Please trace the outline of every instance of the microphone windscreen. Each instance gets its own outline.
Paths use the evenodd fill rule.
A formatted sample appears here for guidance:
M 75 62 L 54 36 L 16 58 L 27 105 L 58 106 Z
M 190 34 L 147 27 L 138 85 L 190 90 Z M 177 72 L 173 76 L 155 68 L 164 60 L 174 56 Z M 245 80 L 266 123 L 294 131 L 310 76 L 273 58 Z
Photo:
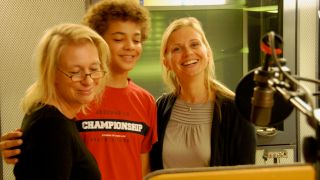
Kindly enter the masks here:
M 251 111 L 251 119 L 252 123 L 258 126 L 260 126 L 264 127 L 268 126 L 271 120 L 272 109 L 271 108 L 267 108 L 254 106 L 253 107 Z
M 251 103 L 251 98 L 253 97 L 254 87 L 256 86 L 254 80 L 253 81 L 254 75 L 254 71 L 258 70 L 258 68 L 252 70 L 243 77 L 240 81 L 236 89 L 235 103 L 237 108 L 244 118 L 250 121 L 251 111 L 252 106 Z M 284 99 L 280 93 L 276 92 L 274 94 L 274 103 L 272 108 L 271 117 L 269 124 L 265 126 L 274 126 L 279 124 L 282 122 L 290 115 L 294 108 L 292 104 Z
M 264 87 L 256 86 L 254 89 L 253 96 L 251 99 L 251 106 L 252 106 L 251 110 L 251 114 L 250 118 L 251 122 L 258 126 L 262 126 L 264 127 L 269 125 L 271 119 L 272 109 L 274 102 L 274 91 L 269 87 Z

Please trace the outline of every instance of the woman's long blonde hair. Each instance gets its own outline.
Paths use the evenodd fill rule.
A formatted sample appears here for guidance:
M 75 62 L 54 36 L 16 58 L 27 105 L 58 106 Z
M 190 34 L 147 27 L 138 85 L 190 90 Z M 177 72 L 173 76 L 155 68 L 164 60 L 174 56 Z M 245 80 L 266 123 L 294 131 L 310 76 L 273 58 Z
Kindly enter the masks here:
M 55 102 L 57 99 L 57 94 L 54 82 L 56 77 L 55 76 L 57 68 L 57 65 L 60 59 L 61 53 L 64 47 L 68 46 L 70 44 L 80 44 L 85 42 L 89 42 L 93 44 L 97 48 L 99 56 L 101 67 L 102 70 L 108 72 L 107 65 L 110 59 L 110 52 L 107 44 L 103 38 L 90 28 L 83 25 L 66 23 L 54 26 L 46 31 L 39 42 L 34 54 L 34 58 L 37 68 L 37 79 L 28 89 L 26 93 L 21 102 L 22 110 L 27 114 L 41 107 L 49 102 Z M 101 78 L 99 84 L 97 95 L 99 97 L 105 86 L 105 78 Z
M 164 64 L 165 59 L 168 52 L 167 47 L 168 40 L 173 32 L 183 27 L 191 27 L 197 31 L 202 37 L 202 41 L 205 45 L 207 49 L 209 56 L 208 66 L 205 70 L 207 76 L 205 76 L 205 86 L 208 90 L 210 98 L 214 92 L 225 97 L 232 99 L 234 98 L 234 93 L 220 82 L 216 80 L 215 75 L 215 69 L 212 50 L 207 40 L 204 32 L 202 28 L 201 24 L 196 18 L 192 17 L 185 17 L 173 21 L 167 28 L 164 33 L 162 37 L 160 52 L 160 59 L 162 64 L 163 70 L 162 76 L 164 81 L 168 88 L 170 92 L 174 93 L 175 95 L 179 95 L 181 87 L 178 79 L 176 75 L 173 71 L 168 69 Z

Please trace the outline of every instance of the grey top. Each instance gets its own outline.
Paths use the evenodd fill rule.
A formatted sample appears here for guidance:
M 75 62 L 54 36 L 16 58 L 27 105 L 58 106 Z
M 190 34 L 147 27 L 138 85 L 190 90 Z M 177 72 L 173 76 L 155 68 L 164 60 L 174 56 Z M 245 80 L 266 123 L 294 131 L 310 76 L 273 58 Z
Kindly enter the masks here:
M 177 99 L 173 107 L 172 113 L 166 130 L 164 138 L 163 153 L 163 160 L 164 168 L 197 167 L 208 167 L 210 162 L 211 156 L 211 145 L 210 141 L 213 115 L 213 109 L 214 104 L 213 102 L 209 102 L 202 104 L 190 104 L 180 99 Z

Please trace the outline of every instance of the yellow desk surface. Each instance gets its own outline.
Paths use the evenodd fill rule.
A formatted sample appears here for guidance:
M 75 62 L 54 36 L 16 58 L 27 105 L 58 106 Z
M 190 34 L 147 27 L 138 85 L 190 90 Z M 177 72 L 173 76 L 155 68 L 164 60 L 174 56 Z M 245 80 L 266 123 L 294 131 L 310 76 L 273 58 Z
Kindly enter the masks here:
M 298 164 L 282 165 L 270 165 L 266 166 L 254 165 L 250 166 L 246 165 L 236 166 L 218 167 L 206 168 L 191 168 L 175 169 L 161 170 L 155 171 L 147 175 L 144 179 L 147 180 L 288 180 L 315 180 L 316 176 L 314 167 L 310 165 L 297 163 Z

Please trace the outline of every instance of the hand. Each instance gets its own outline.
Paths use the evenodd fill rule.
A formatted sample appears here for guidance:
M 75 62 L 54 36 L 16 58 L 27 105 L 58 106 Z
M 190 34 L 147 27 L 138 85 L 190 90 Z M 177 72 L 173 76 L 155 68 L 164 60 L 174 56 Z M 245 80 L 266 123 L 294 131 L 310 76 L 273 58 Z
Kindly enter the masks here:
M 1 155 L 6 163 L 9 164 L 15 164 L 19 161 L 18 160 L 17 158 L 14 158 L 14 156 L 18 155 L 22 152 L 21 151 L 20 149 L 14 149 L 14 147 L 21 145 L 23 142 L 21 138 L 22 137 L 22 133 L 20 129 L 17 129 L 17 130 L 10 132 L 6 133 L 5 135 L 1 136 L 0 147 Z

